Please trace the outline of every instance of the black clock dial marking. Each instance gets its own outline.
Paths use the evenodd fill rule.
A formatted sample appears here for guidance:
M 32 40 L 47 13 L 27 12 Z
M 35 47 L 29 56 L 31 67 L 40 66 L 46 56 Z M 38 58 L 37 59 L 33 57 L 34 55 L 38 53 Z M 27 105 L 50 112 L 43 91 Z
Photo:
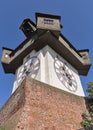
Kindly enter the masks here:
M 54 65 L 55 71 L 57 75 L 58 78 L 61 82 L 62 83 L 66 86 L 65 87 L 71 91 L 76 92 L 77 88 L 77 83 L 74 76 L 69 68 L 66 63 L 65 63 L 57 58 L 55 58 Z

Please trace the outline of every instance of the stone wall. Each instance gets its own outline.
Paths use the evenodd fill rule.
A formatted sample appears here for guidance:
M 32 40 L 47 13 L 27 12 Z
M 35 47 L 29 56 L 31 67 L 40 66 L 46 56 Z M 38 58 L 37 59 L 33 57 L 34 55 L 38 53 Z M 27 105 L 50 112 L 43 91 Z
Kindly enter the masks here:
M 77 129 L 81 128 L 80 123 L 82 119 L 81 115 L 82 115 L 83 112 L 87 111 L 84 98 L 83 97 L 79 97 L 75 95 L 71 94 L 55 88 L 48 85 L 32 79 L 28 79 L 27 77 L 20 86 L 9 99 L 0 111 L 0 125 L 5 127 L 6 129 L 7 130 L 79 130 Z

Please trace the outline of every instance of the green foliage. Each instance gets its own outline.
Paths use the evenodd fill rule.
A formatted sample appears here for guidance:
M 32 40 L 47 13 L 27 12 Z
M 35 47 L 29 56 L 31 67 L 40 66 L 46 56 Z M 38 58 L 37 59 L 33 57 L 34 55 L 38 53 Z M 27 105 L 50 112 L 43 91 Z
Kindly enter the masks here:
M 93 112 L 91 116 L 91 114 L 86 114 L 84 113 L 82 114 L 83 120 L 81 123 L 81 124 L 85 129 L 86 130 L 92 130 L 93 124 Z
M 84 113 L 82 114 L 83 122 L 82 120 L 81 124 L 84 128 L 86 130 L 93 130 L 93 82 L 89 82 L 87 85 L 87 91 L 89 94 L 89 96 L 87 98 L 87 102 L 88 106 L 89 114 Z
M 87 92 L 89 93 L 89 97 L 93 98 L 93 82 L 89 82 L 87 85 Z

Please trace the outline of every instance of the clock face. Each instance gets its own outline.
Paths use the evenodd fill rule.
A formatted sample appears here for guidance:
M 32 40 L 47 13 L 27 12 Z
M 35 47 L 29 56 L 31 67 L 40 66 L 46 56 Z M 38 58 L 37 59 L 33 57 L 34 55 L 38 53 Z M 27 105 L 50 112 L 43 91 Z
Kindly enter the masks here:
M 35 78 L 36 77 L 40 67 L 40 62 L 39 58 L 38 58 L 35 56 L 30 58 L 19 68 L 17 75 L 17 83 L 18 85 L 24 80 L 26 76 L 30 76 L 28 77 Z
M 57 58 L 55 58 L 54 66 L 55 70 L 56 73 L 58 78 L 61 82 L 61 84 L 62 82 L 64 86 L 69 90 L 73 92 L 76 92 L 77 88 L 77 83 L 74 76 L 72 72 L 68 66 L 66 62 L 62 61 Z

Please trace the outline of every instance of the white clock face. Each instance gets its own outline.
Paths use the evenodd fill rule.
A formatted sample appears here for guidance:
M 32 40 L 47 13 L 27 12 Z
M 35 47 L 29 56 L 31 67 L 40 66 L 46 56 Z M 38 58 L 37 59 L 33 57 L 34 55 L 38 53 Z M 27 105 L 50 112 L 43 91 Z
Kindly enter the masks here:
M 32 78 L 35 78 L 37 76 L 40 66 L 40 62 L 39 58 L 38 58 L 35 56 L 30 58 L 19 68 L 17 75 L 17 84 L 19 85 L 23 80 L 23 78 L 24 80 L 26 76 L 28 76 Z
M 54 66 L 55 70 L 56 73 L 58 78 L 65 87 L 69 90 L 73 92 L 76 92 L 77 90 L 77 83 L 74 76 L 72 72 L 68 66 L 67 63 L 63 62 L 65 61 L 60 60 L 57 58 L 55 58 Z

